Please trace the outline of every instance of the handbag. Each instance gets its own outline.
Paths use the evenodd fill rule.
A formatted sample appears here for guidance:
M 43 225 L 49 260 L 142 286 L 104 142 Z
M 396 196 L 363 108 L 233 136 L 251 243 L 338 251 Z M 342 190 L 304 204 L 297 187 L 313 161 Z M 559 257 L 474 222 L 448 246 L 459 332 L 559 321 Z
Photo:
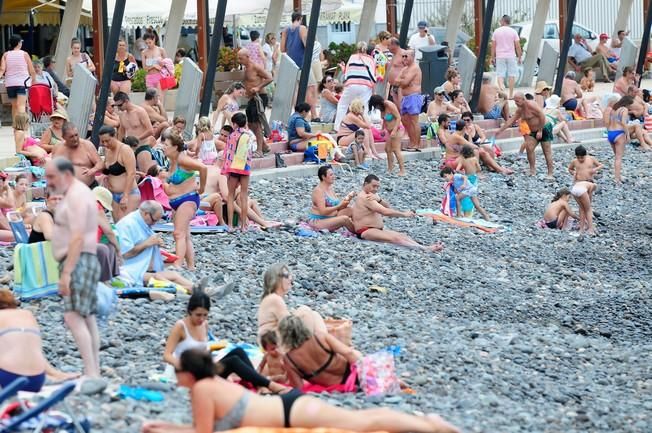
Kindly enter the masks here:
M 276 168 L 286 168 L 287 166 L 280 153 L 275 153 L 275 164 Z
M 381 351 L 365 356 L 357 362 L 358 379 L 360 386 L 367 396 L 374 396 L 390 394 L 396 394 L 400 392 L 400 385 L 396 375 L 393 354 L 387 351 Z
M 177 83 L 176 78 L 173 76 L 166 76 L 160 78 L 159 85 L 162 91 L 163 90 L 168 90 L 173 88 L 176 87 Z
M 352 320 L 348 319 L 344 319 L 326 318 L 324 321 L 326 325 L 328 333 L 335 337 L 341 342 L 348 346 L 352 346 Z

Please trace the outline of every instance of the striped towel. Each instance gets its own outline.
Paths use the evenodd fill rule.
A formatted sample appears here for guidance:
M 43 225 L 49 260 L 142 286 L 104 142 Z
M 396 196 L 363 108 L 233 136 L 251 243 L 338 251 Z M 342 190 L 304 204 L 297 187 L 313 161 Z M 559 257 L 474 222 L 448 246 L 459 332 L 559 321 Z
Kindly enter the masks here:
M 14 292 L 22 301 L 56 295 L 58 291 L 58 286 L 59 274 L 58 263 L 55 259 L 52 252 L 51 242 L 47 241 L 30 244 L 17 244 L 14 250 Z

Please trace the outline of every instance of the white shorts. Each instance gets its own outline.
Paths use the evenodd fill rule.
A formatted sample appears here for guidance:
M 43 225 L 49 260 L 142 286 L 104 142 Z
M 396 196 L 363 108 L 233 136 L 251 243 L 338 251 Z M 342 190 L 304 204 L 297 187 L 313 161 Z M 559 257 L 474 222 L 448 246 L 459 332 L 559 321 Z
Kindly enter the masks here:
M 318 60 L 314 60 L 311 64 L 311 69 L 309 74 L 309 78 L 308 85 L 315 85 L 320 83 L 323 77 L 322 68 L 321 64 Z
M 517 60 L 516 58 L 496 58 L 496 77 L 517 77 L 519 76 Z

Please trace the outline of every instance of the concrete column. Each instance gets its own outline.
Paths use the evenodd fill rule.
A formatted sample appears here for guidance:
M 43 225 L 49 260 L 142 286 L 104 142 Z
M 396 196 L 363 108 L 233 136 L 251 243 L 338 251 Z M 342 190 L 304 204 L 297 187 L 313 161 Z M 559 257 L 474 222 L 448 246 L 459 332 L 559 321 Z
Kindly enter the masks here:
M 261 35 L 261 39 L 264 41 L 265 36 L 269 33 L 274 33 L 275 35 L 279 32 L 280 28 L 280 24 L 282 17 L 285 5 L 285 0 L 271 0 L 266 21 L 263 35 Z M 280 39 L 277 35 L 277 39 L 280 43 Z
M 374 30 L 375 26 L 375 12 L 378 4 L 378 0 L 364 0 L 358 30 L 357 41 L 368 41 L 373 35 Z
M 172 0 L 167 23 L 165 29 L 165 39 L 163 47 L 169 57 L 173 59 L 177 49 L 182 25 L 186 8 L 187 0 Z
M 446 40 L 453 51 L 455 47 L 456 43 L 456 39 L 457 33 L 460 27 L 461 19 L 464 10 L 465 0 L 452 0 L 447 20 L 447 24 L 445 36 Z M 437 43 L 441 43 L 443 41 L 437 41 Z
M 615 20 L 614 29 L 612 33 L 612 38 L 616 38 L 618 30 L 627 30 L 628 23 L 632 8 L 633 0 L 620 0 L 619 10 Z
M 529 39 L 527 42 L 527 50 L 525 54 L 525 58 L 522 77 L 519 85 L 521 86 L 530 87 L 534 76 L 535 66 L 536 66 L 542 41 L 545 23 L 548 13 L 550 4 L 550 0 L 538 0 L 536 7 L 534 17 L 532 21 L 532 26 Z M 547 84 L 552 85 L 552 83 Z
M 63 80 L 65 79 L 65 63 L 67 58 L 70 53 L 70 44 L 78 29 L 82 8 L 83 0 L 67 0 L 64 12 L 60 27 L 55 53 L 56 66 L 55 70 L 58 76 Z

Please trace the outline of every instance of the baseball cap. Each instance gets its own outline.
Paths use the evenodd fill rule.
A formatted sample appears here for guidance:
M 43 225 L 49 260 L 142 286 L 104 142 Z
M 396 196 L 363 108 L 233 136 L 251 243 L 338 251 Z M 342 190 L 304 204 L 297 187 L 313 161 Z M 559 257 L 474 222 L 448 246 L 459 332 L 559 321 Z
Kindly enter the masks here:
M 112 202 L 113 200 L 111 192 L 106 188 L 99 186 L 93 189 L 94 194 L 97 202 L 98 202 L 108 211 L 112 211 Z
M 418 22 L 418 28 L 421 28 L 422 29 L 427 27 L 427 22 L 422 20 Z
M 609 38 L 607 34 L 605 33 L 601 33 L 599 36 L 600 39 L 607 39 Z
M 2 171 L 0 171 L 0 179 L 2 179 L 6 180 L 8 178 L 8 174 L 6 172 Z
M 434 94 L 441 94 L 446 93 L 446 92 L 443 86 L 439 86 L 434 89 Z

